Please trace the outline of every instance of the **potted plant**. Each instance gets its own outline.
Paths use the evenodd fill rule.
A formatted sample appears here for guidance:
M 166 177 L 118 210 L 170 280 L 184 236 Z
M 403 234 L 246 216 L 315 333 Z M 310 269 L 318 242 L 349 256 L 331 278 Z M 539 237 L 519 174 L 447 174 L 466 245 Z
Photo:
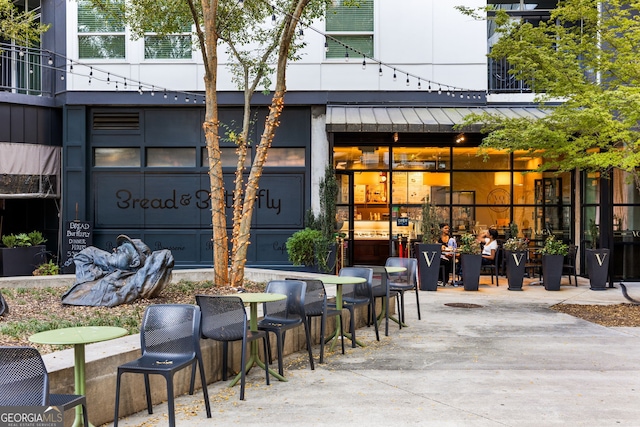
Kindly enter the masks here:
M 593 219 L 589 219 L 590 248 L 586 249 L 586 257 L 587 271 L 590 283 L 590 290 L 606 290 L 606 286 L 609 268 L 609 249 L 605 248 L 598 248 L 599 228 Z
M 523 278 L 524 278 L 527 255 L 526 251 L 528 247 L 528 242 L 524 239 L 515 237 L 511 237 L 503 243 L 503 250 L 505 251 L 506 263 L 506 273 L 508 281 L 508 290 L 517 291 L 522 291 Z
M 4 247 L 0 248 L 0 276 L 30 276 L 37 266 L 46 262 L 46 247 L 42 244 L 47 242 L 40 231 L 33 231 L 29 233 L 10 234 L 2 236 L 1 240 Z
M 296 232 L 286 240 L 286 247 L 289 260 L 293 265 L 300 266 L 304 266 L 306 271 L 315 272 L 329 272 L 330 268 L 328 265 L 327 255 L 332 242 L 326 240 L 320 231 L 309 228 L 305 228 Z
M 547 291 L 556 291 L 560 290 L 560 286 L 563 270 L 564 258 L 568 253 L 569 249 L 568 245 L 557 239 L 552 235 L 546 238 L 543 248 L 542 246 L 540 253 L 542 256 L 542 265 L 543 283 Z
M 463 284 L 466 291 L 477 291 L 479 287 L 479 281 L 482 263 L 481 248 L 480 243 L 477 239 L 476 236 L 470 233 L 466 233 L 461 236 L 458 252 L 460 253 L 460 258 Z
M 418 260 L 419 281 L 421 290 L 432 291 L 436 291 L 437 287 L 440 268 L 440 259 L 442 251 L 442 246 L 437 241 L 440 235 L 440 223 L 436 207 L 430 201 L 429 196 L 427 196 L 422 206 L 422 216 L 420 224 L 420 229 L 422 236 L 422 243 L 416 244 L 417 248 L 414 252 Z

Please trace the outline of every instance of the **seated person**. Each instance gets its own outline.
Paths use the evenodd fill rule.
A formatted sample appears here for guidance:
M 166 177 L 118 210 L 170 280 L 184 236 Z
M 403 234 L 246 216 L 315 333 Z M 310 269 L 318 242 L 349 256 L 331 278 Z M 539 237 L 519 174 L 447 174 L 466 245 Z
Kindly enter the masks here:
M 455 240 L 450 235 L 450 225 L 445 223 L 440 225 L 441 229 L 441 235 L 437 242 L 442 245 L 442 251 L 440 263 L 441 266 L 444 266 L 444 278 L 442 272 L 440 272 L 439 282 L 446 284 L 451 273 L 452 267 L 452 260 L 453 252 L 449 244 L 452 239 L 455 244 Z
M 482 265 L 491 265 L 494 263 L 498 248 L 498 244 L 497 240 L 498 234 L 497 230 L 493 229 L 488 229 L 485 239 L 485 244 L 482 250 Z

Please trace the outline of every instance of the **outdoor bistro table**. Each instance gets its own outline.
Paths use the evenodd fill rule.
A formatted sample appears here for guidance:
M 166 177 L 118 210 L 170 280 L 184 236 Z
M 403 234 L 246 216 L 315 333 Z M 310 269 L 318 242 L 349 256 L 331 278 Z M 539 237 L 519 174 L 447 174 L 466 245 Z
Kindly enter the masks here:
M 250 331 L 258 331 L 258 304 L 260 303 L 280 301 L 287 298 L 287 295 L 276 293 L 241 293 L 236 295 L 245 303 L 250 304 Z M 246 374 L 255 364 L 264 369 L 265 365 L 259 356 L 259 344 L 257 340 L 255 340 L 250 343 L 250 357 L 244 369 Z M 287 381 L 284 377 L 271 369 L 269 369 L 269 373 L 279 380 L 282 381 Z M 228 386 L 232 387 L 241 379 L 241 371 Z
M 37 333 L 29 337 L 29 341 L 40 344 L 61 345 L 74 345 L 74 372 L 75 394 L 86 396 L 85 390 L 86 386 L 85 375 L 85 344 L 110 340 L 127 335 L 128 331 L 125 328 L 105 326 L 86 326 L 84 327 L 75 327 L 56 329 Z M 76 406 L 76 416 L 73 425 L 75 427 L 83 424 L 82 415 L 82 405 Z
M 358 267 L 371 268 L 374 274 L 380 274 L 381 278 L 381 286 L 385 289 L 387 288 L 388 278 L 388 273 L 400 273 L 406 271 L 406 267 L 398 266 L 387 266 L 365 265 L 358 265 Z M 389 320 L 390 318 L 395 322 L 402 326 L 406 326 L 405 324 L 401 324 L 399 320 L 389 315 L 389 308 L 387 302 L 385 297 L 383 300 L 382 310 L 380 314 L 377 318 L 379 324 L 382 320 L 383 314 L 385 318 L 385 336 L 388 336 L 389 328 Z
M 366 282 L 366 279 L 361 277 L 330 275 L 322 275 L 317 277 L 325 284 L 336 284 L 336 309 L 341 311 L 343 309 L 342 292 L 342 285 L 352 285 Z M 327 338 L 327 342 L 332 340 L 330 350 L 333 350 L 339 336 L 342 340 L 344 338 L 340 336 L 340 317 L 336 317 L 336 330 L 331 336 Z M 349 333 L 344 333 L 344 336 L 351 340 L 353 336 Z M 356 340 L 356 345 L 364 346 L 364 345 Z

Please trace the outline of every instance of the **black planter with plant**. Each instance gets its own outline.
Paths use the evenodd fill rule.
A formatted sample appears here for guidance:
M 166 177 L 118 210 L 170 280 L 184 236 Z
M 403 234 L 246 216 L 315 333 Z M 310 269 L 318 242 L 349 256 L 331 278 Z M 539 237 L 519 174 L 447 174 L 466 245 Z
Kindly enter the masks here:
M 568 245 L 557 239 L 553 235 L 546 238 L 544 245 L 540 251 L 542 258 L 542 269 L 543 283 L 546 290 L 551 291 L 559 291 L 563 272 L 564 258 L 568 253 L 569 249 Z
M 606 290 L 609 269 L 610 251 L 606 248 L 598 248 L 597 245 L 599 234 L 598 226 L 593 219 L 590 219 L 589 225 L 589 229 L 591 241 L 591 247 L 585 251 L 586 255 L 586 259 L 587 271 L 590 283 L 590 290 Z
M 461 236 L 461 243 L 458 249 L 460 257 L 463 284 L 465 291 L 477 291 L 479 287 L 480 274 L 482 265 L 482 259 L 480 243 L 477 240 L 475 235 L 468 233 L 466 233 Z
M 42 244 L 46 242 L 41 232 L 36 231 L 28 233 L 12 234 L 2 236 L 2 242 L 5 247 L 0 248 L 0 276 L 6 277 L 21 276 L 30 276 L 37 267 L 46 262 L 46 246 Z
M 422 243 L 418 243 L 414 252 L 418 260 L 419 284 L 421 290 L 430 291 L 437 291 L 440 272 L 440 259 L 442 251 L 442 246 L 437 241 L 440 235 L 440 223 L 437 212 L 436 207 L 431 203 L 427 195 L 422 207 L 422 218 L 420 223 L 422 236 Z
M 525 269 L 527 257 L 527 242 L 523 239 L 512 237 L 504 242 L 503 247 L 506 259 L 506 274 L 508 282 L 508 290 L 515 291 L 522 291 L 523 280 L 525 273 Z
M 336 204 L 338 193 L 338 184 L 331 167 L 327 166 L 324 177 L 319 186 L 320 204 L 320 214 L 316 217 L 312 211 L 307 212 L 306 222 L 307 226 L 304 230 L 300 230 L 293 234 L 286 242 L 286 246 L 290 262 L 296 265 L 301 265 L 305 267 L 305 271 L 327 273 L 333 272 L 336 266 L 336 256 L 337 252 L 336 237 L 339 230 L 339 225 L 336 220 Z

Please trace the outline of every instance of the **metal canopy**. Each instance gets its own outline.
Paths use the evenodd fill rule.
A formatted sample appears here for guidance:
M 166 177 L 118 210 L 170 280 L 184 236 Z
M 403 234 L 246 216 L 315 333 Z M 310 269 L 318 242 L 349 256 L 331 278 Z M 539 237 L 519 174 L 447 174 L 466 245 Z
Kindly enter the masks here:
M 331 132 L 397 132 L 426 133 L 430 132 L 453 133 L 460 132 L 452 127 L 462 122 L 464 117 L 473 113 L 483 113 L 498 114 L 510 118 L 523 118 L 538 119 L 545 116 L 546 112 L 536 107 L 392 107 L 370 106 L 327 106 L 327 112 L 326 131 Z M 465 127 L 464 132 L 480 132 L 481 124 Z

